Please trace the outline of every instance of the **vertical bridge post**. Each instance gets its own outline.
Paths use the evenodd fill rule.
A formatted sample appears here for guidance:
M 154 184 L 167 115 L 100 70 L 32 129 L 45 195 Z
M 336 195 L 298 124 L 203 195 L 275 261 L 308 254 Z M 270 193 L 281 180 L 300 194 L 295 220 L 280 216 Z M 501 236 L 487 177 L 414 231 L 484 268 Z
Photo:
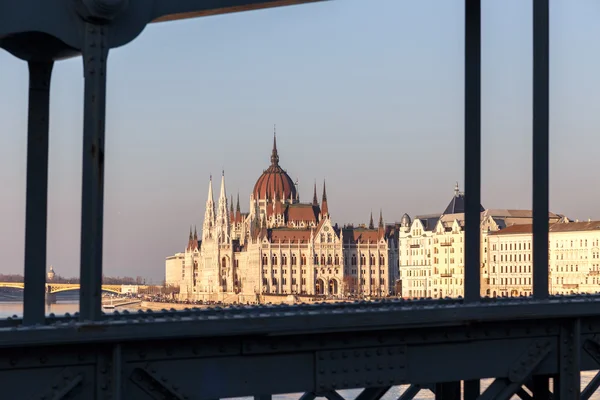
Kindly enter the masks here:
M 481 281 L 481 269 L 480 265 L 481 249 L 481 229 L 480 225 L 481 183 L 481 0 L 465 0 L 465 109 L 465 138 L 464 159 L 465 181 L 465 262 L 464 297 L 466 304 L 480 301 Z M 464 381 L 464 400 L 473 400 L 479 397 L 480 391 L 480 384 L 479 380 Z
M 533 295 L 535 299 L 540 300 L 547 299 L 549 292 L 548 288 L 549 264 L 548 250 L 549 228 L 549 0 L 533 0 L 533 7 L 533 157 L 533 263 Z
M 82 53 L 85 80 L 84 97 L 83 155 L 82 166 L 82 201 L 81 224 L 80 305 L 80 320 L 99 320 L 101 316 L 102 255 L 103 248 L 103 208 L 104 174 L 106 77 L 106 63 L 108 55 L 107 37 L 104 26 L 86 22 L 84 48 Z
M 464 296 L 466 302 L 476 302 L 480 300 L 481 277 L 480 254 L 481 231 L 480 226 L 480 216 L 481 150 L 481 81 L 481 0 L 465 0 L 465 7 L 465 123 L 465 139 L 464 158 L 465 180 L 465 263 Z
M 29 61 L 29 98 L 27 152 L 25 252 L 24 283 L 23 318 L 25 325 L 34 325 L 43 323 L 45 316 L 46 251 L 47 247 L 47 213 L 48 179 L 49 125 L 49 111 L 50 87 L 53 65 L 53 60 L 46 61 Z

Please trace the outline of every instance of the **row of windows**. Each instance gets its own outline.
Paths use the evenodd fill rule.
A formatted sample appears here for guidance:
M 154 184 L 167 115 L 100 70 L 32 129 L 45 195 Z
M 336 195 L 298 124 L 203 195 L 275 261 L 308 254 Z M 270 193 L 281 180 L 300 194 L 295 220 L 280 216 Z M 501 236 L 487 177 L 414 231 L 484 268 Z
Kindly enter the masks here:
M 314 255 L 314 265 L 340 265 L 339 255 L 328 255 L 322 254 L 319 261 L 319 255 Z M 272 255 L 271 260 L 271 265 L 278 265 L 278 255 Z M 369 259 L 369 265 L 376 265 L 376 257 L 372 253 Z M 268 265 L 268 256 L 263 253 L 262 260 L 262 265 L 264 266 Z M 385 259 L 384 255 L 379 255 L 379 266 L 385 266 Z M 291 265 L 293 266 L 297 265 L 297 259 L 295 254 L 292 254 L 291 259 Z M 361 253 L 360 260 L 360 265 L 366 265 L 366 256 Z M 281 255 L 281 265 L 287 265 L 287 255 Z M 354 253 L 351 258 L 351 265 L 357 265 L 357 258 Z M 306 265 L 306 255 L 301 255 L 301 265 Z M 223 258 L 223 265 L 225 265 L 225 258 Z M 345 265 L 347 265 L 347 260 L 345 260 Z

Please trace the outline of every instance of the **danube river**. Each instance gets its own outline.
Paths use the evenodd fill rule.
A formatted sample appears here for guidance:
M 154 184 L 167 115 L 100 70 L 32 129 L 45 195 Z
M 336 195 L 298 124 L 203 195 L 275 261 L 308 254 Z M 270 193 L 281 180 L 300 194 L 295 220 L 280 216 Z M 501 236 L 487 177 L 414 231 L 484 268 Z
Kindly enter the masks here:
M 78 300 L 76 296 L 71 297 L 64 297 L 58 300 L 57 304 L 47 305 L 46 310 L 47 314 L 53 313 L 57 315 L 62 315 L 66 313 L 73 313 L 78 311 Z M 22 302 L 16 299 L 12 300 L 8 299 L 4 300 L 0 299 L 0 318 L 6 318 L 14 315 L 18 316 L 22 316 L 23 308 Z M 386 393 L 382 400 L 394 400 L 398 398 L 406 388 L 404 385 L 399 387 L 395 387 Z M 414 398 L 417 400 L 431 400 L 436 397 L 428 390 L 423 390 Z M 588 372 L 583 372 L 581 378 L 582 388 L 584 388 L 594 376 L 595 372 L 590 371 Z M 345 390 L 340 392 L 344 398 L 350 400 L 355 398 L 360 392 L 360 390 Z M 281 400 L 297 400 L 301 394 L 289 394 L 287 395 L 280 395 L 274 396 L 274 399 Z M 491 380 L 482 380 L 482 389 L 485 389 L 491 382 Z M 590 398 L 593 400 L 600 400 L 600 393 L 597 393 Z M 139 309 L 139 306 L 128 310 L 134 311 Z M 128 308 L 119 307 L 119 312 Z M 245 400 L 250 400 L 253 398 L 242 398 Z M 512 399 L 519 399 L 516 395 Z

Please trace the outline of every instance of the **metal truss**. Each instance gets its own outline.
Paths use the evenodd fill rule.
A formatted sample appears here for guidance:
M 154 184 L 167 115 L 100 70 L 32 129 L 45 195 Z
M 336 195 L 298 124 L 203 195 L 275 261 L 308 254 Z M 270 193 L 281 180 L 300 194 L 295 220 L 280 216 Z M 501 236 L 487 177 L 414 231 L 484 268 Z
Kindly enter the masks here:
M 101 308 L 105 115 L 107 61 L 110 50 L 133 41 L 148 23 L 311 2 L 305 0 L 19 0 L 0 0 L 0 46 L 28 63 L 30 73 L 27 166 L 24 318 L 0 321 L 0 381 L 3 399 L 213 399 L 248 395 L 263 400 L 275 394 L 303 392 L 302 400 L 323 396 L 330 400 L 342 400 L 339 389 L 364 388 L 358 400 L 379 400 L 393 385 L 410 384 L 399 400 L 412 399 L 420 390 L 432 390 L 438 400 L 459 400 L 463 385 L 465 400 L 510 399 L 514 394 L 523 399 L 587 400 L 600 385 L 598 375 L 580 392 L 580 371 L 600 369 L 600 296 L 553 297 L 548 295 L 548 232 L 549 0 L 533 0 L 533 298 L 495 300 L 479 298 L 479 209 L 481 166 L 480 98 L 481 94 L 481 0 L 465 0 L 465 299 L 433 301 L 390 301 L 366 303 L 255 307 L 102 315 Z M 83 57 L 84 103 L 80 293 L 80 314 L 44 317 L 47 198 L 49 93 L 53 62 L 76 56 Z M 495 381 L 482 393 L 479 380 L 492 377 Z
M 509 301 L 469 306 L 424 301 L 413 305 L 407 302 L 365 303 L 314 306 L 238 307 L 216 310 L 193 310 L 158 313 L 114 314 L 95 322 L 80 322 L 74 317 L 58 317 L 41 327 L 26 327 L 17 320 L 5 321 L 0 331 L 0 383 L 7 398 L 144 399 L 211 399 L 244 396 L 266 397 L 275 394 L 304 392 L 304 400 L 320 396 L 333 400 L 341 400 L 339 389 L 366 388 L 358 398 L 365 400 L 381 398 L 391 386 L 411 384 L 399 399 L 410 399 L 422 389 L 434 391 L 437 399 L 460 399 L 461 382 L 478 383 L 480 379 L 495 378 L 486 391 L 472 390 L 465 399 L 509 399 L 516 394 L 526 399 L 587 399 L 600 385 L 600 377 L 596 377 L 580 393 L 580 371 L 600 369 L 600 316 L 595 315 L 600 299 L 594 296 L 545 301 Z M 554 378 L 553 389 L 549 391 L 548 378 Z

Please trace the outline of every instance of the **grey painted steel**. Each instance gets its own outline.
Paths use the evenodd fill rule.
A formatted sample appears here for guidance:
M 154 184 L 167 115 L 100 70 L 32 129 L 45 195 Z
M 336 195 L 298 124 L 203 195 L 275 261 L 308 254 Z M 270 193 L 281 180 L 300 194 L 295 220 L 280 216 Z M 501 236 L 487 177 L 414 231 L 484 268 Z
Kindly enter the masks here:
M 466 302 L 475 302 L 479 300 L 481 283 L 480 250 L 481 234 L 480 230 L 481 166 L 481 113 L 480 109 L 481 83 L 481 0 L 465 0 L 465 153 L 464 157 L 465 185 L 465 244 L 464 293 Z
M 101 316 L 102 255 L 103 243 L 103 208 L 104 186 L 106 76 L 106 69 L 108 53 L 107 36 L 108 32 L 105 27 L 87 23 L 85 27 L 85 47 L 83 53 L 83 62 L 85 83 L 84 90 L 84 113 L 82 179 L 80 279 L 80 320 L 98 320 Z
M 579 400 L 580 396 L 581 378 L 580 374 L 581 356 L 581 320 L 575 319 L 564 324 L 561 328 L 559 340 L 560 340 L 559 363 L 560 369 L 558 379 L 555 379 L 555 386 L 557 382 L 560 389 L 555 391 L 555 396 L 559 393 L 559 399 Z
M 548 298 L 549 274 L 548 262 L 549 198 L 549 0 L 533 0 L 533 7 L 533 280 L 533 296 L 538 299 Z
M 29 99 L 28 122 L 26 196 L 25 262 L 24 275 L 25 282 L 24 295 L 24 322 L 28 325 L 40 324 L 44 322 L 45 316 L 46 251 L 47 243 L 47 215 L 49 128 L 49 113 L 50 85 L 53 67 L 53 61 L 40 62 L 31 60 L 28 64 L 29 72 Z
M 458 315 L 453 325 L 443 322 L 418 328 L 412 323 L 371 324 L 346 328 L 342 331 L 328 330 L 318 323 L 310 333 L 292 329 L 303 324 L 312 326 L 317 315 L 282 313 L 291 330 L 281 328 L 266 314 L 257 318 L 264 330 L 215 332 L 209 328 L 217 319 L 197 319 L 191 326 L 176 318 L 161 320 L 156 313 L 152 319 L 140 318 L 136 321 L 121 320 L 94 324 L 67 323 L 62 333 L 76 332 L 80 341 L 47 342 L 43 336 L 36 342 L 16 344 L 0 352 L 0 383 L 9 390 L 16 370 L 25 380 L 36 378 L 49 383 L 61 368 L 77 369 L 92 367 L 97 372 L 85 378 L 74 390 L 83 390 L 88 384 L 96 387 L 97 393 L 114 395 L 120 389 L 121 398 L 151 398 L 149 393 L 159 393 L 175 398 L 211 399 L 252 395 L 256 393 L 272 394 L 306 392 L 332 396 L 331 390 L 358 388 L 382 388 L 402 384 L 427 385 L 431 382 L 451 382 L 497 377 L 496 396 L 482 395 L 481 399 L 501 397 L 517 391 L 530 376 L 561 376 L 565 359 L 571 359 L 572 349 L 564 345 L 565 329 L 580 318 L 529 318 L 514 322 L 464 320 Z M 588 343 L 576 369 L 593 370 L 598 368 L 595 356 L 599 351 L 600 316 L 581 317 L 581 343 Z M 168 325 L 173 334 L 170 338 L 160 335 L 153 338 L 140 336 L 136 326 L 148 331 L 159 330 L 162 325 Z M 28 331 L 39 332 L 41 327 L 4 330 L 0 334 L 4 338 L 20 338 Z M 225 320 L 248 326 L 251 320 L 230 314 Z M 119 339 L 108 332 L 111 324 L 125 334 Z M 456 389 L 438 385 L 441 397 Z M 193 327 L 198 329 L 185 339 L 181 333 Z M 119 344 L 120 356 L 116 356 L 115 344 Z M 454 360 L 451 366 L 438 360 Z M 367 311 L 369 318 L 376 315 L 377 311 Z M 47 372 L 48 378 L 39 377 Z

